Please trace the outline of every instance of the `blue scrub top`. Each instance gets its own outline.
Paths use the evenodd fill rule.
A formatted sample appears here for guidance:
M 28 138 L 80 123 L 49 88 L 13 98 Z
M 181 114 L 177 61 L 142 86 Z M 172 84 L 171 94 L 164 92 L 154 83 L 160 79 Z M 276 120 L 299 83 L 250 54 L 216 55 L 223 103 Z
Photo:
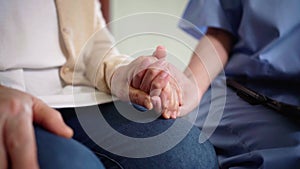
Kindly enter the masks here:
M 213 27 L 223 29 L 231 33 L 237 40 L 231 52 L 229 61 L 225 69 L 226 75 L 236 77 L 246 77 L 249 79 L 259 79 L 281 81 L 281 82 L 300 83 L 300 0 L 190 0 L 182 18 L 179 24 L 181 28 L 196 38 L 200 38 L 208 27 Z M 294 104 L 299 104 L 299 100 L 295 102 L 295 98 L 299 97 L 300 90 L 300 86 L 295 89 L 299 93 L 286 101 L 286 97 L 277 98 Z
M 300 19 L 300 0 L 206 0 L 190 0 L 182 18 L 179 24 L 181 28 L 196 38 L 200 38 L 208 27 L 220 28 L 230 32 L 236 38 L 236 42 L 231 52 L 229 61 L 225 68 L 225 72 L 227 76 L 236 77 L 243 77 L 251 81 L 257 80 L 272 81 L 270 85 L 250 85 L 253 89 L 274 99 L 292 104 L 300 105 Z M 275 81 L 277 85 L 272 82 Z M 294 84 L 291 88 L 291 84 Z

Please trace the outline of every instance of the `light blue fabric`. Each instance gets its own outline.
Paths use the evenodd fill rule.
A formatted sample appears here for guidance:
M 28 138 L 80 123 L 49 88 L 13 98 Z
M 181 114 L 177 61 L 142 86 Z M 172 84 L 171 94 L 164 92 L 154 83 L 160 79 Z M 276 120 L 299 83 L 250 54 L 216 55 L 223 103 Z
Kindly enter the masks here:
M 248 87 L 277 100 L 292 104 L 300 105 L 300 46 L 300 0 L 295 0 L 190 0 L 179 26 L 190 34 L 199 39 L 208 27 L 213 27 L 223 29 L 229 32 L 236 38 L 236 42 L 230 55 L 230 59 L 225 69 L 226 75 L 236 78 L 245 77 L 245 83 Z M 207 126 L 213 128 L 217 128 L 210 138 L 216 150 L 218 157 L 220 168 L 241 169 L 259 168 L 274 169 L 290 169 L 299 168 L 300 164 L 300 136 L 300 125 L 287 117 L 262 105 L 253 106 L 238 97 L 235 92 L 228 88 L 227 92 L 222 96 L 214 97 L 211 93 L 212 89 L 208 90 L 203 97 L 199 109 L 196 125 L 200 128 L 202 128 L 209 112 L 210 105 L 215 105 L 215 110 L 225 110 L 215 113 L 222 113 L 222 118 L 217 126 Z M 227 87 L 223 78 L 218 77 L 214 82 L 213 90 L 218 91 Z M 223 104 L 219 105 L 218 104 L 222 98 L 226 98 L 225 109 Z
M 227 87 L 223 77 L 218 77 L 213 84 L 213 89 L 208 90 L 203 97 L 200 106 L 199 104 L 198 116 L 195 124 L 201 129 L 209 113 L 213 113 L 209 111 L 209 110 L 213 104 L 215 110 L 218 110 L 213 114 L 222 114 L 222 118 L 218 125 L 208 124 L 207 128 L 217 128 L 209 139 L 214 146 L 218 157 L 219 165 L 220 169 L 295 169 L 300 167 L 300 125 L 292 120 L 275 111 L 261 105 L 254 106 L 249 104 L 242 99 L 232 90 L 228 88 L 226 93 L 218 93 L 218 95 L 212 95 L 213 90 L 220 91 Z M 225 109 L 222 100 L 225 96 L 226 98 Z
M 295 82 L 300 83 L 300 16 L 300 0 L 242 0 L 191 0 L 188 5 L 179 26 L 186 31 L 195 37 L 199 39 L 208 27 L 220 28 L 232 33 L 237 39 L 230 56 L 230 60 L 225 69 L 226 76 L 243 77 L 250 79 L 258 79 Z M 293 99 L 288 99 L 291 104 L 299 104 L 299 101 L 293 101 Z M 281 97 L 279 100 L 284 101 L 286 99 Z

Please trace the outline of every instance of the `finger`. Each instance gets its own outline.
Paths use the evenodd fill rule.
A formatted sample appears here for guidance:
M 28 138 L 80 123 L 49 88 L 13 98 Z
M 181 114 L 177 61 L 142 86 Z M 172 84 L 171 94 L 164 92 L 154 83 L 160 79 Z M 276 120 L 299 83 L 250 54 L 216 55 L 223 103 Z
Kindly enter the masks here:
M 181 117 L 182 115 L 182 113 L 180 113 L 184 110 L 183 106 L 180 106 L 177 113 L 177 117 Z
M 170 99 L 168 107 L 168 111 L 169 109 L 171 112 L 171 118 L 176 118 L 179 110 L 179 108 L 182 104 L 182 95 L 181 90 L 179 86 L 173 78 L 171 78 L 169 84 L 170 84 L 170 88 L 169 91 L 172 91 L 169 94 Z M 168 90 L 164 90 L 163 92 L 167 91 Z
M 145 74 L 143 79 L 139 88 L 140 89 L 147 93 L 151 92 L 150 91 L 151 85 L 154 78 L 156 78 L 156 75 L 157 77 L 160 71 L 159 69 L 148 69 Z
M 161 89 L 165 86 L 168 81 L 168 77 L 169 75 L 168 70 L 165 70 L 167 66 L 167 62 L 162 60 L 160 61 L 158 61 L 149 66 L 144 76 L 140 86 L 140 89 L 146 92 L 147 93 L 149 93 L 151 88 L 152 82 L 156 79 L 156 81 L 154 81 L 157 84 L 153 84 L 157 86 L 156 89 L 161 88 Z
M 158 61 L 156 58 L 152 57 L 144 56 L 142 56 L 136 59 L 131 63 L 131 67 L 133 67 L 133 71 L 131 75 L 131 73 L 128 73 L 129 76 L 127 78 L 131 81 L 132 81 L 134 77 L 138 74 L 140 74 L 138 73 L 144 74 L 140 72 L 142 72 L 148 69 L 149 66 Z
M 162 106 L 164 117 L 169 118 L 173 118 L 174 120 L 177 116 L 177 112 L 179 108 L 179 98 L 178 94 L 174 88 L 176 88 L 176 85 L 171 83 L 167 83 L 169 84 L 162 90 L 160 97 L 161 95 L 161 101 L 163 106 Z
M 182 106 L 181 105 L 178 109 L 176 116 L 176 117 L 180 117 L 181 113 Z
M 177 95 L 176 95 L 178 100 L 177 107 L 176 111 L 175 109 L 176 118 L 179 117 L 180 109 L 183 105 L 183 94 L 184 94 L 180 86 L 178 85 L 176 85 L 176 87 Z M 177 82 L 176 84 L 178 84 Z
M 153 96 L 152 98 L 151 96 L 151 101 L 153 105 L 153 109 L 158 113 L 161 113 L 162 109 L 161 104 L 161 100 L 159 96 Z
M 134 76 L 132 80 L 132 87 L 136 88 L 136 89 L 140 88 L 140 85 L 145 74 L 146 70 L 142 70 L 144 71 L 141 71 L 135 75 Z
M 158 45 L 154 53 L 153 52 L 153 56 L 157 58 L 158 59 L 162 59 L 166 57 L 167 53 L 165 47 L 160 45 L 159 47 Z
M 129 87 L 129 97 L 131 102 L 142 106 L 148 109 L 149 110 L 151 110 L 153 107 L 152 102 L 151 104 L 150 96 L 146 93 L 140 90 L 136 89 L 132 87 Z
M 67 138 L 71 138 L 73 135 L 73 131 L 70 127 L 65 124 L 61 115 L 59 112 L 51 108 L 45 104 L 45 103 L 38 99 L 34 99 L 33 106 L 33 121 L 38 124 L 45 128 L 47 130 L 53 133 Z
M 179 101 L 180 99 L 179 94 L 181 93 L 178 93 L 177 89 L 176 91 L 177 86 L 173 86 L 172 91 L 173 91 L 175 92 L 172 92 L 171 99 L 171 110 L 176 111 L 177 111 L 180 105 Z
M 140 57 L 133 62 L 135 62 L 139 63 L 136 67 L 135 65 L 134 71 L 132 77 L 128 77 L 131 82 L 132 87 L 139 89 L 140 87 L 140 85 L 149 66 L 157 61 L 157 59 L 153 59 L 153 57 Z
M 5 145 L 7 149 L 7 152 L 11 161 L 12 162 L 10 167 L 13 169 L 38 169 L 37 155 L 36 144 L 34 135 L 34 131 L 32 123 L 32 116 L 31 112 L 20 112 L 17 116 L 9 117 L 5 123 L 4 131 Z
M 176 119 L 177 115 L 176 111 L 172 111 L 171 114 L 171 116 L 169 116 L 173 119 Z
M 3 130 L 0 130 L 0 139 L 1 137 L 0 142 L 0 168 L 3 169 L 7 169 L 8 167 L 7 159 L 8 160 L 6 153 L 5 143 L 3 137 L 4 139 L 4 135 Z M 3 126 L 4 123 L 4 120 L 2 119 L 0 119 L 1 120 L 0 124 L 3 124 L 0 127 L 1 129 L 5 128 Z
M 166 108 L 164 111 L 163 109 L 162 117 L 164 117 L 166 119 L 170 119 L 171 115 L 170 117 L 170 113 Z
M 165 92 L 165 89 L 164 89 L 161 94 L 160 97 L 161 99 L 162 115 L 164 118 L 169 119 L 170 117 L 170 112 L 168 111 L 168 107 L 169 101 L 168 92 Z
M 162 89 L 150 89 L 150 97 L 156 96 L 160 96 Z
M 166 115 L 166 117 L 174 119 L 176 118 L 176 112 L 178 108 L 178 105 L 176 101 L 177 100 L 173 100 L 177 97 L 175 95 L 177 94 L 173 92 L 169 94 L 169 96 L 167 108 L 165 108 L 165 111 L 164 111 Z
M 150 96 L 159 96 L 161 92 L 162 89 L 165 88 L 169 81 L 170 76 L 169 75 L 169 74 L 163 71 L 162 71 L 158 74 L 159 75 L 155 77 L 151 83 L 150 92 Z
M 181 88 L 178 84 L 179 83 L 174 83 L 175 85 L 177 96 L 179 106 L 182 106 L 183 104 L 183 92 Z M 173 78 L 172 80 L 176 82 Z
M 170 116 L 172 119 L 176 119 L 177 115 L 177 111 L 179 106 L 177 93 L 176 92 L 172 94 L 172 96 L 171 100 L 173 100 L 169 106 L 171 107 L 170 110 L 171 113 Z

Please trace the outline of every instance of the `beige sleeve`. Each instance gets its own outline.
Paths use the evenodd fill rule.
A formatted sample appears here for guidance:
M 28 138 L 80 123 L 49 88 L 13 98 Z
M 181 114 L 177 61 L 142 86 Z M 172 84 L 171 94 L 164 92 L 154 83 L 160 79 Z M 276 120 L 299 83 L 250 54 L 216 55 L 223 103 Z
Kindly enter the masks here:
M 109 93 L 111 88 L 110 82 L 114 72 L 118 67 L 122 65 L 127 64 L 133 59 L 125 55 L 121 55 L 115 47 L 115 43 L 112 36 L 106 26 L 106 24 L 100 11 L 99 10 L 98 19 L 99 19 L 98 23 L 100 24 L 100 28 L 90 39 L 86 46 L 86 48 L 83 59 L 85 70 L 85 75 L 87 79 L 91 82 L 91 84 L 99 90 L 104 92 Z

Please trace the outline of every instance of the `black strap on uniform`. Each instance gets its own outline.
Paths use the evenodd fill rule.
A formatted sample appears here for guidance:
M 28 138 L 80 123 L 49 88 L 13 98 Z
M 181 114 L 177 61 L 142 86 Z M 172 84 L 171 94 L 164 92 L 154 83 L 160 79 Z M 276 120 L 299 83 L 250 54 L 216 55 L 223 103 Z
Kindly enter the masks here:
M 259 105 L 264 105 L 283 114 L 284 115 L 293 119 L 299 122 L 300 122 L 300 106 L 297 106 L 277 101 L 261 94 L 242 85 L 236 81 L 232 79 L 228 78 L 226 81 L 228 87 L 229 87 L 235 91 L 236 91 L 237 95 L 247 102 L 252 105 L 256 105 L 261 104 Z

